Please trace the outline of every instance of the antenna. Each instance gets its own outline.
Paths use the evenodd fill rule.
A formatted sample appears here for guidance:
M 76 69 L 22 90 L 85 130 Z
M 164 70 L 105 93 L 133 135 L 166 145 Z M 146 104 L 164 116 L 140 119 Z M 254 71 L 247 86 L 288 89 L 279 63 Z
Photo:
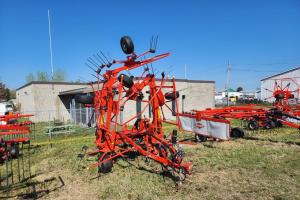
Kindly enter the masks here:
M 229 93 L 228 89 L 229 91 L 230 78 L 230 74 L 231 66 L 229 60 L 227 63 L 226 73 L 227 71 L 226 76 L 227 74 L 226 83 L 225 89 L 226 89 L 225 91 L 227 95 L 227 106 L 229 106 Z
M 51 30 L 50 15 L 50 11 L 48 8 L 48 24 L 49 36 L 49 40 L 50 56 L 51 72 L 51 78 L 53 82 L 54 71 L 53 69 L 53 65 L 52 50 L 52 43 L 51 34 Z
M 185 63 L 184 70 L 184 78 L 187 79 L 187 65 Z

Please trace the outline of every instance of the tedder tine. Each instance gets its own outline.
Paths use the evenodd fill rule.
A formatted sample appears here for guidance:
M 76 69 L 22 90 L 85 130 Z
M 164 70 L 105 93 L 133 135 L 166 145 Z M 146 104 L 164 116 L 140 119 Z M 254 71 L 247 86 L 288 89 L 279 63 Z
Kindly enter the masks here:
M 11 156 L 9 160 L 10 162 L 10 169 L 11 181 L 13 185 L 14 182 L 13 175 L 14 177 L 12 165 L 13 159 Z
M 31 157 L 30 155 L 31 153 L 31 149 L 30 140 L 28 143 L 28 164 L 29 170 L 28 168 L 29 172 L 29 177 L 31 177 L 31 161 L 30 163 L 31 159 L 30 161 Z
M 9 184 L 8 175 L 8 156 L 7 154 L 5 159 L 6 167 L 6 186 L 10 185 Z M 5 150 L 7 153 L 7 147 L 6 145 L 6 150 Z
M 17 157 L 17 163 L 18 177 L 18 181 L 20 182 L 21 181 L 20 172 L 20 168 L 19 155 Z
M 22 169 L 23 181 L 25 179 L 25 175 L 24 162 L 24 145 L 22 141 L 22 154 L 21 152 L 22 158 L 21 156 L 22 162 Z

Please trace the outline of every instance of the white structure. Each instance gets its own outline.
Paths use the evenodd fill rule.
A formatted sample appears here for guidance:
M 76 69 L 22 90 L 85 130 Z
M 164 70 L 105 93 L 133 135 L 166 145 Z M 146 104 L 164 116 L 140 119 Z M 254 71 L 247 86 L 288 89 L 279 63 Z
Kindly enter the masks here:
M 227 91 L 223 91 L 222 94 L 222 96 L 223 98 L 227 96 L 228 93 L 229 98 L 230 97 L 236 97 L 241 98 L 239 97 L 243 94 L 241 92 L 237 92 L 234 90 L 230 88 L 229 87 L 228 92 Z
M 83 108 L 81 104 L 75 102 L 74 95 L 82 93 L 92 93 L 92 88 L 85 83 L 52 82 L 46 82 L 34 81 L 21 87 L 16 90 L 17 103 L 20 108 L 20 111 L 25 114 L 34 114 L 31 120 L 35 122 L 42 121 L 49 121 L 55 119 L 66 121 L 75 118 L 78 113 L 79 117 L 76 121 L 89 121 L 85 120 L 91 113 L 88 108 Z M 215 88 L 215 81 L 198 80 L 176 79 L 176 88 L 180 93 L 180 98 L 178 101 L 178 108 L 180 112 L 195 109 L 201 110 L 207 108 L 213 108 L 215 104 L 214 98 Z M 128 101 L 127 106 L 128 109 L 124 110 L 124 120 L 128 119 L 132 116 L 136 114 L 137 110 L 145 106 L 145 102 L 138 103 L 134 101 Z M 165 113 L 167 119 L 174 118 L 171 113 L 166 110 Z M 145 98 L 149 98 L 145 88 L 143 91 Z M 166 80 L 166 85 L 171 85 L 170 80 Z M 157 85 L 160 85 L 161 80 L 157 78 Z M 145 113 L 148 117 L 149 113 L 149 109 L 148 108 Z M 172 102 L 168 103 L 169 107 L 172 107 Z M 94 88 L 99 86 L 95 83 Z
M 300 81 L 300 67 L 298 67 L 284 72 L 267 77 L 261 80 L 261 99 L 270 102 L 272 102 L 276 99 L 272 98 L 269 98 L 272 96 L 272 92 L 270 91 L 274 91 L 275 81 L 277 81 L 277 84 L 281 84 L 281 82 L 282 82 L 282 86 L 283 88 L 287 86 L 290 83 L 289 89 L 293 91 L 299 89 Z M 282 81 L 280 80 L 284 79 L 284 81 Z M 296 94 L 295 97 L 297 97 Z

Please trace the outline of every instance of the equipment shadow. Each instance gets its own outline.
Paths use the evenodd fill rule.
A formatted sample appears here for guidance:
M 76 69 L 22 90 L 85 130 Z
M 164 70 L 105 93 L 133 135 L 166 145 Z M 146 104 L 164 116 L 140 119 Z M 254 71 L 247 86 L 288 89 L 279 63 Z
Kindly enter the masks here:
M 241 138 L 241 139 L 247 140 L 262 141 L 266 141 L 274 143 L 282 143 L 290 145 L 296 145 L 300 146 L 300 142 L 286 141 L 281 141 L 270 139 L 261 138 L 249 136 Z
M 40 174 L 36 174 L 29 177 L 20 182 L 13 185 L 1 188 L 0 189 L 1 192 L 0 199 L 16 198 L 25 199 L 38 199 L 43 197 L 47 195 L 52 192 L 56 191 L 65 186 L 65 184 L 61 176 L 48 178 L 43 180 L 44 181 L 31 181 L 32 178 L 37 177 L 37 176 L 42 174 L 41 172 Z M 37 190 L 37 188 L 44 188 L 46 184 L 53 183 L 55 182 L 59 182 L 60 184 L 51 189 L 43 189 Z M 19 194 L 15 194 L 11 195 L 11 193 L 18 193 L 17 190 L 29 191 L 31 192 L 20 192 Z

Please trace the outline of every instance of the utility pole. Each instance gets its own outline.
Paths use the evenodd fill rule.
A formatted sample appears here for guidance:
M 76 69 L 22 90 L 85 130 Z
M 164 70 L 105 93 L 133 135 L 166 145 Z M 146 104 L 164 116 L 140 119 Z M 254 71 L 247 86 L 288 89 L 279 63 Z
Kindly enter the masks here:
M 187 67 L 185 63 L 184 70 L 184 78 L 187 79 Z
M 227 61 L 226 76 L 227 76 L 226 79 L 225 92 L 227 93 L 225 93 L 227 97 L 227 106 L 229 106 L 229 93 L 228 89 L 229 91 L 230 80 L 230 76 L 231 66 L 229 61 Z
M 49 36 L 49 40 L 50 56 L 51 72 L 51 78 L 53 82 L 54 71 L 53 69 L 53 65 L 52 50 L 52 43 L 51 32 L 51 28 L 50 15 L 50 11 L 48 8 L 48 26 Z

